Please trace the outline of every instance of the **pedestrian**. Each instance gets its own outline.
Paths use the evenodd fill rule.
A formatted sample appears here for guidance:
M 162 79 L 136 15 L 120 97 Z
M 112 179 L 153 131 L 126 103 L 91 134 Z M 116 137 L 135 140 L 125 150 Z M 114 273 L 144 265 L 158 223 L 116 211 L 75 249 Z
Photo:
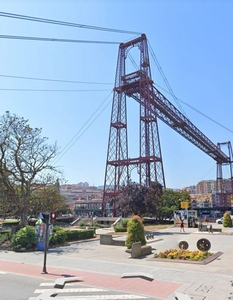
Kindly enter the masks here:
M 180 232 L 185 232 L 184 229 L 184 222 L 185 221 L 181 220 L 180 227 Z

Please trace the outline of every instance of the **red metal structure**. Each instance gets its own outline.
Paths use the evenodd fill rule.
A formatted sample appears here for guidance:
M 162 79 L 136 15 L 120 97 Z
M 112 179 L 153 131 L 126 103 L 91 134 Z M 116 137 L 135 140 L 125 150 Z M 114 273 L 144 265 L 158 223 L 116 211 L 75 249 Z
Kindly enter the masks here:
M 128 184 L 130 180 L 130 174 L 133 168 L 137 168 L 139 178 L 138 181 L 140 185 L 150 186 L 151 182 L 159 183 L 165 188 L 165 182 L 157 119 L 160 119 L 177 132 L 214 159 L 217 163 L 218 177 L 220 182 L 222 177 L 221 168 L 222 164 L 229 164 L 231 171 L 231 187 L 233 192 L 232 161 L 232 150 L 229 150 L 229 156 L 221 151 L 220 144 L 216 145 L 212 142 L 197 128 L 154 86 L 151 76 L 148 48 L 146 35 L 142 34 L 140 37 L 125 43 L 120 44 L 118 58 L 112 107 L 107 156 L 103 197 L 102 212 L 104 212 L 107 202 L 117 196 L 122 186 Z M 139 105 L 140 114 L 139 137 L 140 144 L 139 149 L 139 156 L 135 158 L 129 158 L 128 151 L 127 118 L 127 98 L 132 97 Z M 139 67 L 135 72 L 127 74 L 127 62 L 130 57 L 130 50 L 135 47 L 139 52 Z M 218 194 L 224 192 L 220 183 Z M 229 143 L 229 149 L 231 149 L 230 142 Z
M 230 142 L 226 142 L 224 143 L 217 143 L 217 147 L 220 149 L 223 147 L 227 147 L 229 160 L 228 162 L 218 162 L 217 160 L 217 172 L 216 189 L 216 193 L 215 206 L 219 207 L 223 207 L 223 206 L 227 207 L 231 207 L 232 198 L 233 194 L 233 179 L 232 181 L 233 175 L 233 156 L 232 147 Z M 224 180 L 223 173 L 223 167 L 227 165 L 231 166 L 230 167 L 230 181 L 228 180 Z

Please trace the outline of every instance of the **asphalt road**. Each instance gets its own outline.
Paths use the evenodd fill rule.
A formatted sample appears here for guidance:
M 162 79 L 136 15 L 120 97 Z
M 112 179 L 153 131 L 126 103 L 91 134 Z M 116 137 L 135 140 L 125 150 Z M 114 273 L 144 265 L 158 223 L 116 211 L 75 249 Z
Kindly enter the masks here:
M 0 275 L 0 299 L 3 300 L 24 300 L 29 299 L 29 297 L 33 295 L 34 291 L 43 280 L 43 279 L 39 278 L 21 275 L 19 275 L 11 273 L 5 273 L 1 272 Z
M 99 299 L 106 300 L 143 300 L 141 299 L 150 300 L 159 300 L 158 298 L 150 297 L 143 295 L 135 294 L 131 293 L 127 293 L 119 291 L 100 288 L 86 286 L 82 284 L 78 283 L 72 283 L 68 284 L 62 289 L 53 289 L 55 280 L 50 280 L 22 275 L 18 275 L 11 273 L 6 273 L 0 272 L 0 279 L 1 283 L 0 288 L 0 300 L 34 300 L 45 292 L 51 290 L 59 293 L 53 298 L 58 300 L 66 299 L 81 300 L 89 298 L 95 300 Z

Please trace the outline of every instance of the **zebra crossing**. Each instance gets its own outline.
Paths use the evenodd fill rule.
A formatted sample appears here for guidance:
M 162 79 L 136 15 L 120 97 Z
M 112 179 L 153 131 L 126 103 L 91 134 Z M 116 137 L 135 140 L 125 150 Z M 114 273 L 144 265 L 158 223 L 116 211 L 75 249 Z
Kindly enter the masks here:
M 34 291 L 35 296 L 28 298 L 28 300 L 48 300 L 53 298 L 57 300 L 89 300 L 87 299 L 94 300 L 134 300 L 146 299 L 148 300 L 153 298 L 145 296 L 127 293 L 119 291 L 114 291 L 106 289 L 91 287 L 84 286 L 79 283 L 69 283 L 65 285 L 63 289 L 58 289 L 54 288 L 54 282 L 42 282 L 39 288 Z

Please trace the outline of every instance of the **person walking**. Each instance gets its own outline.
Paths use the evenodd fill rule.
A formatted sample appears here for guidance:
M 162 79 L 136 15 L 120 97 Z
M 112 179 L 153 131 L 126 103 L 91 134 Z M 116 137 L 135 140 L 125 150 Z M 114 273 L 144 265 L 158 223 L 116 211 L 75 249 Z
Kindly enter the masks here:
M 180 227 L 180 232 L 185 232 L 184 229 L 184 222 L 185 221 L 181 220 Z

